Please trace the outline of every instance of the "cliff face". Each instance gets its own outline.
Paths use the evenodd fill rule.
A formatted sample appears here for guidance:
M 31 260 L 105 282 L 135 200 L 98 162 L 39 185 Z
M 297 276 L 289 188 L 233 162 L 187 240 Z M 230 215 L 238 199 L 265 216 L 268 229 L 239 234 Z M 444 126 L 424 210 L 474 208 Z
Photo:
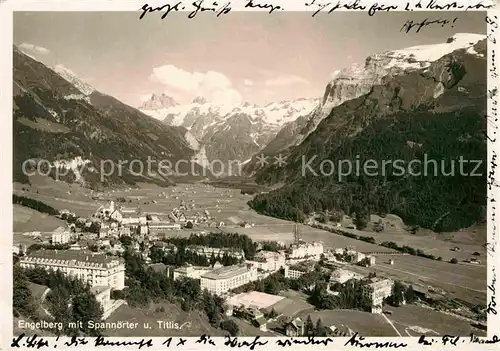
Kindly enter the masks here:
M 402 99 L 400 108 L 405 109 L 418 104 L 430 97 L 436 98 L 443 93 L 443 88 L 447 89 L 455 84 L 457 79 L 461 79 L 459 72 L 454 72 L 455 76 L 451 77 L 446 67 L 448 63 L 446 60 L 437 63 L 443 57 L 455 51 L 463 52 L 466 56 L 477 57 L 484 57 L 486 45 L 484 35 L 468 34 L 456 34 L 444 43 L 420 46 L 374 54 L 366 58 L 363 64 L 355 64 L 334 73 L 332 79 L 327 85 L 322 99 L 316 108 L 308 115 L 286 125 L 277 135 L 261 152 L 266 155 L 288 154 L 305 140 L 332 111 L 336 107 L 370 93 L 374 87 L 383 86 L 397 77 L 403 77 L 414 72 L 419 72 L 432 81 L 437 83 L 431 87 L 428 83 L 418 82 L 409 90 L 420 89 L 425 85 L 421 96 L 406 95 L 403 85 L 397 88 L 397 92 L 379 92 L 378 94 L 390 94 L 383 99 L 392 101 L 391 106 L 395 103 L 394 99 Z M 258 175 L 259 169 L 255 166 L 256 158 L 254 157 L 244 170 L 251 175 Z M 388 113 L 380 103 L 382 113 Z M 413 98 L 421 100 L 411 102 Z
M 250 203 L 253 208 L 264 214 L 294 220 L 299 207 L 305 214 L 319 210 L 341 210 L 349 214 L 358 209 L 379 213 L 396 213 L 406 222 L 439 231 L 463 228 L 483 219 L 485 202 L 486 142 L 484 134 L 486 106 L 487 78 L 486 39 L 464 48 L 458 49 L 418 69 L 391 68 L 386 75 L 381 69 L 389 57 L 377 57 L 376 72 L 383 73 L 370 76 L 383 82 L 370 87 L 369 92 L 332 108 L 330 112 L 300 144 L 289 148 L 285 166 L 271 165 L 258 171 L 256 177 L 258 183 L 272 184 L 276 183 L 285 184 L 280 189 L 257 197 Z M 337 161 L 351 161 L 351 167 L 357 159 L 362 166 L 367 160 L 375 161 L 379 167 L 386 160 L 401 160 L 406 166 L 416 159 L 422 166 L 426 159 L 442 161 L 439 175 L 445 175 L 459 158 L 466 160 L 482 160 L 481 167 L 475 175 L 431 176 L 420 168 L 410 170 L 421 174 L 414 177 L 411 173 L 395 174 L 395 168 L 377 169 L 377 175 L 350 173 L 346 176 L 340 176 Z M 324 106 L 343 98 L 333 83 L 323 102 Z M 362 85 L 368 80 L 357 80 L 355 92 L 368 88 Z M 324 161 L 328 161 L 327 170 L 323 171 Z M 472 168 L 464 172 L 471 175 Z

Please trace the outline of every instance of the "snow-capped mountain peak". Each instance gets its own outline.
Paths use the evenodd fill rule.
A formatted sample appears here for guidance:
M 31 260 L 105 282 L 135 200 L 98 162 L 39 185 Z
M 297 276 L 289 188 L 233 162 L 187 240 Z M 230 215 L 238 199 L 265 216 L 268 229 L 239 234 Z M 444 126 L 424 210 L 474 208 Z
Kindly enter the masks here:
M 194 104 L 204 104 L 208 102 L 205 98 L 201 96 L 198 96 L 194 98 L 192 102 Z
M 94 88 L 84 81 L 76 74 L 72 71 L 66 67 L 61 64 L 57 64 L 53 69 L 54 71 L 67 81 L 73 85 L 81 92 L 85 95 L 89 95 L 96 90 Z
M 289 141 L 288 145 L 297 145 L 302 142 L 331 111 L 335 107 L 345 102 L 359 97 L 369 92 L 373 86 L 382 84 L 387 77 L 400 75 L 410 71 L 425 69 L 444 56 L 461 49 L 465 49 L 468 54 L 476 55 L 481 57 L 482 55 L 475 52 L 474 47 L 478 42 L 485 39 L 486 35 L 466 33 L 458 33 L 440 43 L 416 46 L 374 54 L 366 58 L 364 63 L 354 63 L 350 66 L 332 73 L 321 102 L 313 112 L 308 117 L 308 124 L 293 141 Z
M 163 120 L 168 124 L 178 126 L 183 126 L 189 129 L 195 124 L 201 123 L 201 117 L 207 122 L 210 118 L 212 122 L 217 123 L 228 119 L 237 114 L 246 114 L 253 120 L 261 122 L 268 125 L 273 129 L 278 129 L 283 125 L 311 112 L 317 105 L 320 99 L 307 99 L 303 98 L 290 101 L 283 101 L 274 103 L 270 103 L 263 107 L 252 105 L 247 102 L 237 105 L 219 105 L 207 102 L 203 97 L 196 97 L 191 104 L 179 105 L 168 107 L 152 108 L 149 106 L 144 106 L 138 107 L 141 111 L 159 120 Z
M 178 105 L 178 103 L 173 98 L 169 96 L 164 93 L 157 95 L 159 94 L 152 93 L 154 94 L 151 94 L 150 98 L 144 101 L 143 104 L 138 108 L 141 110 L 156 110 L 164 108 L 170 108 Z

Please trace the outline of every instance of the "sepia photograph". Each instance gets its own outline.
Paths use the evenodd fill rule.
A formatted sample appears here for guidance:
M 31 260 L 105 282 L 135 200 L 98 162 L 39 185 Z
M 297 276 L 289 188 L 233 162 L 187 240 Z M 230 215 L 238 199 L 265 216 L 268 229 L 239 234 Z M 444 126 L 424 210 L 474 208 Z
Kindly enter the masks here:
M 14 335 L 105 337 L 225 336 L 252 337 L 347 337 L 437 337 L 452 335 L 470 338 L 487 336 L 488 292 L 487 184 L 488 166 L 488 45 L 486 12 L 378 12 L 373 16 L 357 11 L 328 13 L 245 11 L 226 14 L 200 13 L 193 20 L 180 11 L 162 18 L 162 12 L 125 12 L 36 11 L 13 13 L 12 154 L 13 211 L 12 322 Z

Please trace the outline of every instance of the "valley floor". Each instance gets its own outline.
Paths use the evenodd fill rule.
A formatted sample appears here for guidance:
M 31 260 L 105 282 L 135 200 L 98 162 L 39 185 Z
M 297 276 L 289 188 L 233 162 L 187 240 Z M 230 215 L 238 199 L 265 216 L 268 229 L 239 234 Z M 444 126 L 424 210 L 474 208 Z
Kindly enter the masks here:
M 187 203 L 195 202 L 196 209 L 184 212 L 188 214 L 208 210 L 217 222 L 224 222 L 225 226 L 218 229 L 210 228 L 206 225 L 196 225 L 193 229 L 173 230 L 168 232 L 168 236 L 188 236 L 194 232 L 206 232 L 218 230 L 246 234 L 254 241 L 273 240 L 289 243 L 293 240 L 294 223 L 260 215 L 251 210 L 246 203 L 252 196 L 241 194 L 239 190 L 216 188 L 202 184 L 184 184 L 173 187 L 163 188 L 154 185 L 142 184 L 137 188 L 102 192 L 99 200 L 93 200 L 91 191 L 46 179 L 33 181 L 31 186 L 14 184 L 14 193 L 42 201 L 57 209 L 67 209 L 81 216 L 88 216 L 102 204 L 120 197 L 125 198 L 124 207 L 139 207 L 143 212 L 165 216 L 183 200 Z M 442 262 L 421 257 L 406 255 L 390 256 L 394 261 L 394 265 L 388 265 L 389 256 L 379 255 L 374 266 L 368 268 L 353 266 L 348 268 L 363 273 L 376 272 L 378 276 L 386 276 L 419 286 L 445 291 L 447 297 L 456 298 L 474 304 L 486 304 L 486 272 L 485 259 L 487 255 L 481 244 L 481 239 L 475 241 L 473 231 L 442 234 L 442 238 L 434 233 L 411 234 L 396 224 L 379 233 L 353 231 L 356 235 L 373 236 L 377 242 L 392 241 L 401 246 L 406 245 L 443 258 Z M 361 252 L 395 252 L 394 250 L 303 225 L 299 225 L 299 231 L 302 239 L 306 241 L 321 241 L 326 248 L 343 248 L 350 246 Z M 14 211 L 14 243 L 28 239 L 19 232 L 38 230 L 49 231 L 62 224 L 52 217 L 45 220 L 41 214 L 16 205 Z M 441 323 L 434 323 L 434 311 L 417 309 L 409 313 L 413 306 L 406 306 L 396 311 L 408 311 L 408 313 L 397 312 L 389 319 L 394 319 L 394 324 L 401 334 L 416 334 L 410 327 L 414 325 L 431 329 L 437 328 Z M 144 312 L 138 313 L 129 307 L 123 307 L 110 318 L 134 318 L 154 320 L 153 314 Z M 468 258 L 474 252 L 479 252 L 483 265 L 453 264 L 446 262 L 455 256 L 459 260 Z M 424 314 L 427 321 L 412 321 L 407 319 L 418 314 Z M 204 322 L 200 320 L 196 331 L 204 330 Z M 460 246 L 461 251 L 455 252 L 450 250 L 455 246 Z M 246 229 L 239 224 L 244 222 L 251 226 Z M 393 327 L 387 326 L 387 332 L 394 332 Z M 319 312 L 328 314 L 334 312 Z

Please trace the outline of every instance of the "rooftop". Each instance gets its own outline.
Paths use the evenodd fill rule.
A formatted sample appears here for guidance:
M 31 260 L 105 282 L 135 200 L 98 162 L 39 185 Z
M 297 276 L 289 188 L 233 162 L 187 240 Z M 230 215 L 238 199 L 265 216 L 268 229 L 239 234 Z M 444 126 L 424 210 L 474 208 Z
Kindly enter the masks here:
M 205 273 L 200 277 L 207 279 L 226 279 L 243 274 L 248 272 L 248 269 L 246 264 L 239 264 L 241 265 L 236 265 L 214 269 L 213 271 Z
M 124 261 L 111 256 L 99 253 L 95 253 L 90 251 L 84 250 L 45 250 L 41 250 L 32 252 L 25 258 L 30 259 L 30 258 L 39 259 L 54 260 L 63 261 L 69 261 L 84 262 L 93 263 L 98 265 L 109 264 L 115 261 Z

